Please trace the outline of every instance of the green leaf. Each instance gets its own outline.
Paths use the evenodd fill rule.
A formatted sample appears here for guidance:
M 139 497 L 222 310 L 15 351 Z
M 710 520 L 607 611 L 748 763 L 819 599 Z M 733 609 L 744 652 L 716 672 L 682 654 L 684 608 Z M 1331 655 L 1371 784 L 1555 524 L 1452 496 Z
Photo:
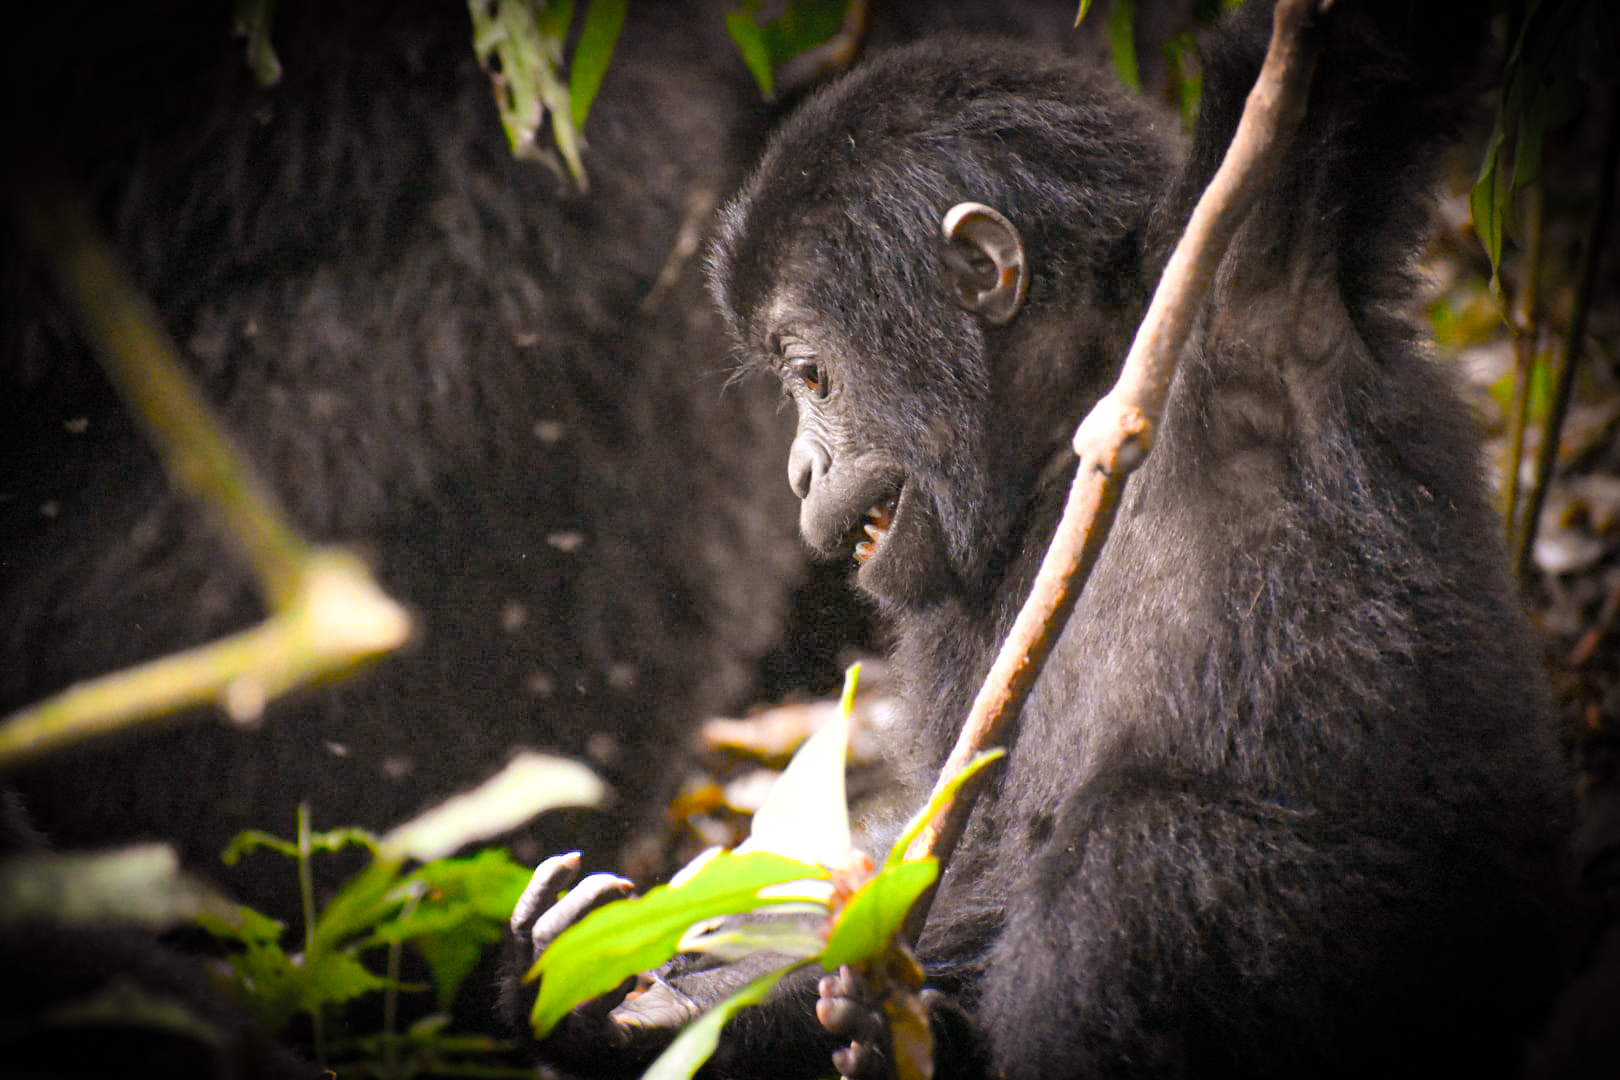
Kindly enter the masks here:
M 770 100 L 775 97 L 774 72 L 769 46 L 759 25 L 751 14 L 744 12 L 726 14 L 725 21 L 728 32 L 738 47 L 745 64 L 759 86 L 763 97 Z
M 247 830 L 236 834 L 221 857 L 227 866 L 233 866 L 245 855 L 261 849 L 267 849 L 296 860 L 299 855 L 297 841 L 283 839 L 259 830 Z M 312 833 L 310 837 L 311 852 L 336 852 L 352 846 L 364 847 L 375 854 L 378 848 L 377 838 L 367 830 L 352 827 Z
M 541 956 L 526 978 L 540 977 L 542 985 L 530 1018 L 537 1037 L 544 1037 L 572 1007 L 612 990 L 628 977 L 658 967 L 676 954 L 682 938 L 695 923 L 720 916 L 749 913 L 774 905 L 815 900 L 829 874 L 825 869 L 771 853 L 734 854 L 719 851 L 681 883 L 653 888 L 644 897 L 606 904 L 564 931 Z M 810 882 L 810 889 L 784 890 L 762 895 L 768 887 Z
M 520 865 L 504 849 L 490 848 L 462 858 L 439 860 L 418 868 L 407 880 L 420 882 L 429 890 L 423 906 L 431 906 L 441 897 L 455 897 L 468 901 L 478 914 L 504 925 L 533 874 L 533 868 Z
M 741 1009 L 759 1003 L 781 979 L 801 965 L 791 965 L 757 978 L 710 1010 L 697 1020 L 687 1025 L 670 1045 L 643 1075 L 642 1080 L 689 1080 L 715 1051 L 722 1028 Z
M 756 0 L 745 0 L 741 10 L 726 15 L 727 30 L 741 51 L 745 63 L 767 99 L 774 97 L 775 72 L 794 58 L 831 40 L 842 30 L 851 5 L 850 0 L 796 0 L 786 5 L 774 19 L 761 23 L 758 18 L 761 6 Z
M 336 951 L 347 941 L 358 935 L 371 931 L 380 921 L 393 913 L 410 898 L 410 890 L 400 888 L 399 867 L 398 863 L 378 861 L 373 863 L 349 880 L 320 914 L 314 927 L 312 951 L 318 955 L 327 950 Z
M 278 942 L 285 929 L 284 924 L 243 905 L 234 905 L 231 912 L 198 916 L 197 921 L 199 926 L 217 938 L 244 943 L 261 942 Z
M 962 785 L 990 764 L 1006 756 L 1006 751 L 1001 748 L 993 748 L 979 753 L 954 777 L 931 797 L 929 801 L 909 822 L 894 845 L 885 863 L 885 871 L 904 862 L 906 852 L 923 830 L 955 797 Z
M 345 953 L 329 953 L 320 957 L 319 962 L 311 965 L 300 1005 L 306 1011 L 317 1009 L 324 1005 L 341 1004 L 369 993 L 387 988 L 391 982 L 367 969 L 358 957 Z
M 1202 68 L 1198 43 L 1191 31 L 1183 31 L 1174 35 L 1166 42 L 1164 49 L 1184 130 L 1192 131 L 1201 106 L 1202 84 Z
M 280 1032 L 299 1008 L 304 997 L 308 976 L 307 969 L 292 959 L 275 939 L 254 940 L 242 939 L 242 951 L 231 953 L 227 958 L 243 1003 L 252 1015 L 258 1030 L 268 1037 Z
M 856 964 L 880 953 L 897 933 L 917 899 L 938 878 L 939 864 L 937 858 L 930 856 L 923 859 L 904 862 L 886 868 L 855 893 L 838 919 L 819 960 L 829 972 L 843 964 Z
M 261 86 L 269 87 L 278 83 L 282 75 L 282 67 L 270 38 L 270 30 L 277 0 L 236 0 L 233 31 L 236 35 L 247 39 L 246 55 L 248 64 Z
M 1113 62 L 1121 83 L 1129 90 L 1140 94 L 1142 87 L 1139 74 L 1137 54 L 1134 37 L 1135 0 L 1112 0 L 1107 26 L 1107 36 L 1110 44 Z
M 1491 286 L 1494 293 L 1497 286 L 1503 244 L 1503 207 L 1500 193 L 1505 182 L 1500 167 L 1502 145 L 1505 135 L 1502 116 L 1499 114 L 1487 145 L 1480 172 L 1470 194 L 1470 206 L 1475 232 L 1490 261 L 1492 272 Z
M 428 964 L 429 974 L 440 1007 L 448 1008 L 486 950 L 504 940 L 502 929 L 487 922 L 470 920 L 443 933 L 422 935 L 414 941 L 414 947 Z
M 532 18 L 539 36 L 560 42 L 565 40 L 573 20 L 574 6 L 573 0 L 521 0 L 514 4 L 509 0 L 503 0 L 500 6 L 504 8 L 511 6 L 532 8 Z
M 406 905 L 404 914 L 381 922 L 363 947 L 410 942 L 428 963 L 430 977 L 441 1004 L 448 1006 L 484 951 L 501 940 L 504 926 L 533 871 L 517 865 L 504 850 L 489 849 L 464 859 L 442 860 L 420 868 L 401 884 L 420 898 L 415 905 Z
M 569 759 L 529 752 L 517 754 L 502 771 L 472 791 L 454 797 L 387 833 L 379 844 L 385 859 L 411 858 L 424 863 L 443 858 L 463 846 L 514 829 L 546 810 L 569 806 L 596 806 L 606 793 L 604 783 L 587 767 Z
M 861 670 L 857 663 L 848 670 L 842 705 L 834 719 L 825 724 L 800 747 L 753 817 L 748 838 L 736 852 L 767 851 L 823 867 L 842 869 L 851 865 L 852 845 L 848 815 L 845 779 L 850 713 Z
M 1088 14 L 1092 4 L 1093 0 L 1080 0 L 1077 14 L 1074 25 L 1076 27 L 1080 26 Z
M 627 14 L 628 0 L 591 0 L 572 59 L 569 88 L 573 123 L 576 130 L 583 131 L 590 110 L 608 68 Z
M 296 843 L 275 836 L 260 830 L 247 830 L 236 834 L 220 857 L 227 866 L 233 866 L 245 855 L 260 849 L 268 849 L 287 857 L 296 859 L 298 852 Z
M 826 944 L 818 925 L 825 920 L 826 911 L 823 905 L 806 905 L 802 912 L 793 905 L 786 905 L 799 913 L 815 915 L 815 923 L 793 918 L 775 918 L 764 921 L 725 920 L 716 925 L 701 923 L 681 939 L 678 950 L 683 953 L 703 953 L 727 962 L 735 962 L 762 952 L 773 953 L 799 960 L 811 959 L 821 953 Z
M 499 2 L 495 0 L 468 0 L 475 55 L 491 77 L 496 101 L 514 156 L 542 161 L 555 166 L 555 159 L 537 148 L 538 129 L 549 111 L 556 149 L 576 186 L 583 192 L 587 186 L 568 88 L 558 76 L 573 10 L 573 3 Z
M 168 927 L 206 915 L 229 918 L 236 907 L 218 893 L 181 870 L 176 852 L 166 844 L 139 844 L 104 852 L 61 854 L 46 853 L 18 855 L 0 861 L 0 924 L 31 921 L 103 923 L 109 921 L 136 923 L 159 928 Z

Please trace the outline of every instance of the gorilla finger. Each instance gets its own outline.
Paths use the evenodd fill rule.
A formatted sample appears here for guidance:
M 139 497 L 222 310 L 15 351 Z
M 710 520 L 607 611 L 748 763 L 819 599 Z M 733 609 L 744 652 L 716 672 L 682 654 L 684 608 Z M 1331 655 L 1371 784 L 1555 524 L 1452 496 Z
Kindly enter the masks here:
M 535 919 L 531 933 L 531 939 L 537 952 L 543 950 L 563 932 L 597 907 L 628 895 L 634 888 L 634 883 L 615 874 L 596 873 L 585 878 L 564 896 Z
M 886 1021 L 881 1011 L 872 1004 L 860 979 L 846 964 L 837 973 L 825 975 L 818 984 L 819 999 L 816 1008 L 816 1016 L 826 1031 L 853 1042 L 878 1043 L 886 1030 Z
M 542 912 L 554 905 L 563 891 L 577 879 L 582 853 L 575 851 L 546 858 L 537 868 L 514 909 L 510 922 L 512 932 L 519 937 L 528 936 L 526 930 Z
M 842 1080 L 891 1080 L 892 1075 L 887 1058 L 876 1044 L 855 1042 L 833 1053 L 832 1060 Z
M 613 1019 L 628 1027 L 675 1030 L 697 1017 L 701 1011 L 700 1006 L 690 997 L 656 973 L 647 973 L 637 993 L 627 997 L 612 1011 Z

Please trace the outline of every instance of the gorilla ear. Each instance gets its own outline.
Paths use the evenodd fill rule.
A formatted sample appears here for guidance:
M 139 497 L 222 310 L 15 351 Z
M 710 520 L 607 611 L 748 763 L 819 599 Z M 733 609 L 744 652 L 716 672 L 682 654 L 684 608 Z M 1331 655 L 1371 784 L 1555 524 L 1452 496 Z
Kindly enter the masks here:
M 953 207 L 943 218 L 943 272 L 947 290 L 960 306 L 994 324 L 1007 324 L 1017 315 L 1025 300 L 1029 276 L 1024 247 L 1018 230 L 1004 215 L 987 205 L 966 201 Z

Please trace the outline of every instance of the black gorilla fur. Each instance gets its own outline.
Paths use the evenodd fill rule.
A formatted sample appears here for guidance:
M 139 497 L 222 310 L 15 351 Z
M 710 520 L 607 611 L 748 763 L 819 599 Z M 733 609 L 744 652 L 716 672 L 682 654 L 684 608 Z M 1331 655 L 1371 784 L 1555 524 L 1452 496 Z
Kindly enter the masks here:
M 941 1071 L 1016 1077 L 1510 1075 L 1560 966 L 1555 925 L 1566 883 L 1566 791 L 1528 625 L 1507 575 L 1472 420 L 1407 319 L 1427 194 L 1484 32 L 1482 4 L 1336 3 L 1303 129 L 1230 251 L 1173 388 L 1154 454 L 1134 478 L 1094 575 L 1010 737 L 1011 760 L 978 804 L 920 946 L 931 980 L 963 1010 L 940 1013 Z M 890 619 L 925 780 L 940 763 L 1031 580 L 1074 470 L 1067 439 L 1114 374 L 1169 249 L 1229 142 L 1270 33 L 1269 4 L 1250 2 L 1209 46 L 1202 116 L 1183 165 L 1148 113 L 1095 73 L 1032 50 L 952 39 L 899 51 L 847 77 L 785 123 L 727 216 L 714 262 L 715 290 L 748 364 L 779 374 L 801 413 L 794 474 L 807 538 L 846 557 L 868 507 L 897 494 L 890 526 L 855 577 Z M 958 308 L 938 230 L 946 210 L 967 199 L 997 208 L 1018 229 L 1033 273 L 1023 313 L 1003 327 Z M 817 1075 L 836 1041 L 814 1027 L 815 979 L 804 978 L 737 1018 L 716 1059 L 719 1075 Z M 564 1037 L 539 1047 L 543 1055 L 607 1074 L 618 1065 Z M 714 972 L 702 981 L 667 973 L 696 999 L 713 999 Z
M 271 34 L 286 72 L 279 86 L 258 87 L 229 28 L 230 4 L 142 4 L 66 26 L 51 12 L 11 36 L 8 68 L 45 146 L 90 194 L 101 219 L 221 413 L 307 536 L 363 544 L 388 588 L 418 613 L 421 639 L 366 677 L 275 704 L 259 731 L 196 723 L 71 754 L 11 778 L 51 836 L 70 844 L 148 835 L 181 839 L 195 864 L 219 872 L 218 852 L 243 827 L 289 833 L 298 801 L 312 802 L 317 826 L 388 826 L 491 773 L 519 743 L 588 758 L 618 789 L 612 813 L 573 819 L 550 839 L 608 853 L 659 795 L 639 786 L 674 779 L 668 755 L 694 719 L 747 702 L 760 656 L 776 639 L 801 562 L 774 453 L 788 439 L 774 394 L 762 387 L 726 387 L 726 341 L 690 252 L 762 127 L 765 108 L 724 30 L 723 5 L 655 5 L 630 19 L 586 130 L 591 191 L 581 195 L 538 163 L 513 160 L 473 53 L 465 4 L 279 3 Z M 70 317 L 14 243 L 3 241 L 0 424 L 14 453 L 0 477 L 4 559 L 0 574 L 0 714 L 70 683 L 238 629 L 261 613 L 244 565 L 201 510 L 166 485 L 156 461 L 77 344 Z M 274 877 L 250 890 L 256 903 L 290 872 L 252 859 Z

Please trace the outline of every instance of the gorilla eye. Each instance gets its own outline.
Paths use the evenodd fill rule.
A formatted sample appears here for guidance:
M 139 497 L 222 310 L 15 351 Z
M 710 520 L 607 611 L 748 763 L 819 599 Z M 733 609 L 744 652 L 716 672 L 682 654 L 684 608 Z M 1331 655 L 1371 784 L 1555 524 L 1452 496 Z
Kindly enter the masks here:
M 830 387 L 823 367 L 812 350 L 800 343 L 792 343 L 783 350 L 788 369 L 797 380 L 818 398 L 825 399 L 828 395 Z

